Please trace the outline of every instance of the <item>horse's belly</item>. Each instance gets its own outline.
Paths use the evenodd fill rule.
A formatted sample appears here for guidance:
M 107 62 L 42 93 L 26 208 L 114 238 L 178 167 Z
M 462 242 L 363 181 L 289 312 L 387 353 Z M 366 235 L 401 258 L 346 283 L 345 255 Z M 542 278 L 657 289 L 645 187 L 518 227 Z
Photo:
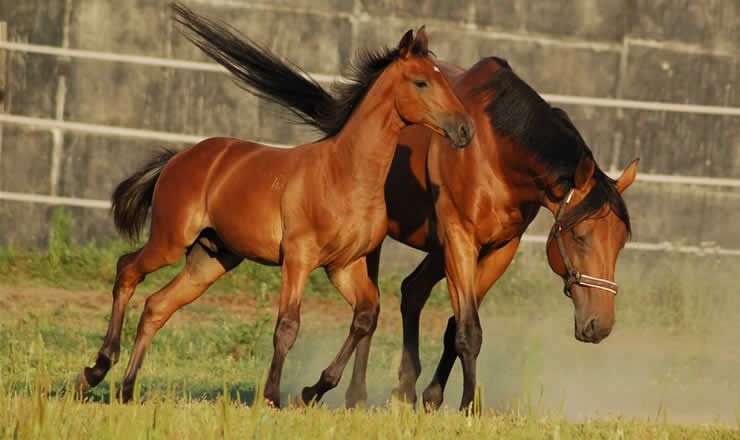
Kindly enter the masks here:
M 275 188 L 271 179 L 262 178 L 258 172 L 238 176 L 232 175 L 230 181 L 212 189 L 207 200 L 208 217 L 210 224 L 220 237 L 231 250 L 248 259 L 271 264 L 280 264 L 280 244 L 282 237 L 280 206 L 281 188 Z
M 259 215 L 259 210 L 253 210 L 246 218 L 236 215 L 214 222 L 214 230 L 230 250 L 245 258 L 267 264 L 281 264 L 280 249 L 281 228 L 279 216 L 275 220 L 268 214 L 263 214 L 259 217 L 252 217 Z

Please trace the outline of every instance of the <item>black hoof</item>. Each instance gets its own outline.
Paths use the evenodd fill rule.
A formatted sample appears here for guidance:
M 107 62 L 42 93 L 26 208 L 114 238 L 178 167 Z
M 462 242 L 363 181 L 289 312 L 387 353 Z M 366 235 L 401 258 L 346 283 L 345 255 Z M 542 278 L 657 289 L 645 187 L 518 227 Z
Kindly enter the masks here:
M 394 388 L 392 392 L 392 398 L 400 402 L 405 404 L 409 404 L 415 407 L 417 400 L 416 392 L 404 390 L 403 391 L 399 388 Z
M 429 411 L 435 411 L 439 409 L 443 401 L 443 396 L 441 386 L 437 385 L 428 387 L 423 394 L 423 401 L 425 409 Z

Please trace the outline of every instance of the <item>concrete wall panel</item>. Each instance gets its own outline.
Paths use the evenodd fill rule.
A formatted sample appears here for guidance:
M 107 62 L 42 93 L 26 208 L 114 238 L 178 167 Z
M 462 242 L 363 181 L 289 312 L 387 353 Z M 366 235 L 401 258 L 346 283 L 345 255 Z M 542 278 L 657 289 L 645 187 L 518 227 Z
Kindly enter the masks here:
M 630 45 L 628 49 L 628 66 L 622 89 L 624 93 L 622 97 L 628 99 L 736 107 L 740 106 L 740 57 L 718 56 L 688 53 L 650 47 Z
M 215 7 L 199 4 L 192 6 L 194 10 L 203 15 L 226 22 L 237 31 L 281 56 L 288 58 L 309 72 L 333 74 L 339 71 L 348 57 L 352 36 L 350 20 L 339 16 L 329 16 L 322 14 L 310 14 L 285 10 L 244 9 L 236 7 Z M 201 61 L 211 60 L 176 30 L 172 34 L 172 56 L 179 59 L 191 59 Z
M 578 0 L 565 3 L 552 0 L 371 1 L 367 0 L 199 0 L 186 3 L 200 13 L 226 21 L 239 31 L 311 72 L 333 75 L 345 68 L 356 48 L 396 45 L 406 30 L 427 23 L 431 48 L 440 58 L 468 67 L 483 57 L 494 55 L 508 59 L 516 72 L 540 93 L 545 93 L 740 107 L 740 5 L 734 0 L 687 2 L 680 0 Z M 259 101 L 237 87 L 226 74 L 10 52 L 6 74 L 5 111 L 16 115 L 55 118 L 58 105 L 65 120 L 209 136 L 228 136 L 286 144 L 313 142 L 321 135 L 284 121 L 275 105 Z M 738 117 L 619 109 L 563 104 L 604 170 L 621 169 L 639 155 L 641 173 L 648 173 L 735 178 L 740 177 L 740 125 Z M 0 19 L 8 22 L 9 40 L 109 52 L 201 61 L 210 61 L 178 32 L 164 0 L 126 0 L 115 4 L 96 0 L 0 0 Z M 635 241 L 716 241 L 727 247 L 739 247 L 738 189 L 697 187 L 638 183 L 625 195 L 634 218 Z M 62 156 L 56 186 L 60 195 L 107 200 L 114 186 L 137 168 L 158 146 L 178 146 L 160 142 L 67 132 L 59 145 Z M 0 163 L 0 190 L 46 194 L 52 191 L 52 131 L 4 125 Z M 45 243 L 51 206 L 0 201 L 0 243 L 12 236 L 16 242 Z M 112 236 L 112 223 L 105 210 L 74 208 L 76 235 L 83 240 Z M 545 234 L 553 220 L 543 213 L 531 230 Z
M 52 145 L 52 135 L 47 131 L 40 131 L 17 126 L 7 126 L 2 129 L 3 140 L 0 158 L 0 191 L 47 194 L 51 191 L 50 180 L 50 173 Z
M 554 0 L 547 1 L 535 0 L 516 1 L 512 0 L 492 2 L 485 0 L 475 0 L 475 23 L 480 26 L 512 32 L 535 33 L 547 36 L 573 40 L 580 39 L 604 42 L 620 42 L 630 19 L 631 11 L 624 0 L 580 0 L 565 2 Z
M 737 53 L 737 49 L 740 48 L 740 4 L 736 1 L 711 0 L 699 1 L 672 0 L 636 0 L 634 22 L 630 33 L 630 37 L 654 40 L 670 40 L 712 49 Z
M 49 224 L 53 207 L 46 205 L 12 201 L 0 200 L 0 243 L 5 244 L 11 243 L 14 246 L 21 248 L 45 248 L 48 241 Z

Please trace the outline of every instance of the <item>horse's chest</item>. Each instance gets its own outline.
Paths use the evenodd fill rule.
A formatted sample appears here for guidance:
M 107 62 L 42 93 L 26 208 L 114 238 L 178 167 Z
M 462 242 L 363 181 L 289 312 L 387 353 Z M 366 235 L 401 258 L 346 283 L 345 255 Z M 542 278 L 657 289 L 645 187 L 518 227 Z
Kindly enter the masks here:
M 387 217 L 384 203 L 374 204 L 369 203 L 359 207 L 344 209 L 339 212 L 337 207 L 328 210 L 336 221 L 327 222 L 322 228 L 318 236 L 319 246 L 326 250 L 324 259 L 328 262 L 333 261 L 339 263 L 348 262 L 367 254 L 378 246 L 382 241 L 387 231 Z

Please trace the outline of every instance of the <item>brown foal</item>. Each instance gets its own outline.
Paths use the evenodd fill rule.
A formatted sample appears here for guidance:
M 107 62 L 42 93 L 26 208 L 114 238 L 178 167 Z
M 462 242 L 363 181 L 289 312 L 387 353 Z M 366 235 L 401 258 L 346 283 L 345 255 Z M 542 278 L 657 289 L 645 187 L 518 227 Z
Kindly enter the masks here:
M 404 35 L 396 49 L 364 53 L 341 91 L 343 100 L 321 110 L 325 121 L 335 132 L 321 141 L 285 150 L 230 138 L 210 138 L 180 153 L 166 152 L 116 187 L 113 197 L 113 213 L 117 229 L 134 238 L 142 228 L 151 206 L 151 228 L 149 240 L 142 248 L 119 259 L 113 294 L 113 306 L 108 331 L 93 368 L 85 368 L 76 381 L 80 393 L 98 384 L 119 357 L 121 327 L 125 310 L 137 284 L 148 274 L 185 256 L 185 267 L 169 284 L 148 298 L 138 326 L 134 348 L 126 370 L 121 393 L 122 401 L 131 400 L 136 376 L 152 338 L 177 309 L 197 299 L 214 281 L 246 258 L 267 264 L 283 265 L 279 309 L 273 342 L 274 352 L 263 395 L 272 404 L 280 406 L 280 378 L 285 358 L 297 337 L 300 321 L 300 306 L 307 275 L 315 268 L 324 267 L 331 281 L 353 308 L 354 314 L 349 334 L 338 354 L 314 386 L 303 389 L 302 400 L 318 399 L 337 384 L 344 368 L 360 340 L 369 341 L 376 326 L 379 310 L 377 278 L 379 247 L 388 229 L 383 187 L 402 127 L 419 123 L 447 136 L 457 149 L 469 144 L 475 131 L 472 121 L 451 89 L 449 81 L 428 55 L 426 32 L 421 28 L 414 39 L 411 30 Z M 199 37 L 207 34 L 247 58 L 260 50 L 236 38 L 225 26 L 198 16 L 180 5 L 173 5 L 179 22 L 192 31 L 190 38 L 212 56 L 220 50 Z M 265 76 L 277 75 L 284 66 L 268 55 L 260 61 Z
M 416 403 L 415 385 L 422 368 L 419 357 L 419 316 L 433 286 L 446 276 L 454 313 L 445 332 L 443 354 L 432 381 L 423 394 L 426 407 L 440 407 L 445 385 L 457 357 L 463 365 L 464 385 L 461 408 L 468 409 L 474 397 L 476 382 L 476 361 L 483 339 L 477 308 L 490 288 L 508 267 L 520 243 L 521 237 L 542 206 L 557 217 L 547 248 L 547 258 L 554 272 L 565 279 L 565 291 L 575 305 L 575 337 L 580 341 L 597 343 L 609 334 L 614 323 L 614 300 L 617 290 L 613 275 L 617 258 L 630 233 L 629 216 L 621 193 L 635 180 L 637 161 L 632 162 L 617 181 L 611 179 L 596 165 L 592 153 L 564 111 L 550 106 L 514 73 L 506 61 L 495 57 L 483 59 L 469 70 L 447 64 L 439 64 L 453 84 L 455 92 L 475 120 L 477 134 L 468 148 L 458 151 L 449 148 L 448 141 L 423 127 L 411 126 L 403 129 L 385 186 L 390 237 L 429 253 L 402 285 L 403 349 L 398 385 L 393 394 L 404 400 Z M 319 106 L 304 100 L 293 99 L 270 84 L 246 80 L 256 94 L 286 106 L 307 123 L 321 130 Z M 316 97 L 317 102 L 333 99 L 317 83 L 303 82 L 300 95 Z M 365 388 L 363 364 L 357 362 L 348 395 Z M 357 351 L 358 359 L 366 359 L 369 343 L 362 342 Z

